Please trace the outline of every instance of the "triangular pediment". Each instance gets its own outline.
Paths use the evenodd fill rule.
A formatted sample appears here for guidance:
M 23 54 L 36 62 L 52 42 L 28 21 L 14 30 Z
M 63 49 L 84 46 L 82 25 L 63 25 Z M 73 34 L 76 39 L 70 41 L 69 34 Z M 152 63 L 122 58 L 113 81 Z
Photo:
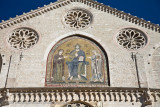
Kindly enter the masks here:
M 14 18 L 10 18 L 10 19 L 6 21 L 2 21 L 2 23 L 0 23 L 0 28 L 1 30 L 5 28 L 7 28 L 14 25 L 25 21 L 35 17 L 38 16 L 39 16 L 46 13 L 50 11 L 53 11 L 59 8 L 75 2 L 82 3 L 92 8 L 96 9 L 100 11 L 106 12 L 106 13 L 114 15 L 114 16 L 126 21 L 130 22 L 142 27 L 153 30 L 153 31 L 158 32 L 160 33 L 160 26 L 156 24 L 154 24 L 150 22 L 143 19 L 141 19 L 137 17 L 124 12 L 103 4 L 93 0 L 60 0 L 53 3 L 48 4 L 50 5 L 44 5 L 44 7 L 39 8 L 35 10 L 31 10 L 30 12 L 26 13 L 25 13 L 22 15 L 18 16 Z

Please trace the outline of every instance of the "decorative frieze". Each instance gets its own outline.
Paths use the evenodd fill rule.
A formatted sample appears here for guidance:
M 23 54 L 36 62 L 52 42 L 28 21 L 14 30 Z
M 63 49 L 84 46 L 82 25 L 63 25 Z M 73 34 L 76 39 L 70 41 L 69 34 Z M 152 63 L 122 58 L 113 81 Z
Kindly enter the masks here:
M 160 26 L 152 23 L 143 19 L 141 19 L 135 16 L 133 16 L 122 11 L 120 11 L 114 8 L 112 8 L 103 4 L 97 2 L 92 0 L 61 0 L 63 1 L 58 1 L 50 4 L 41 8 L 39 8 L 35 10 L 30 12 L 17 17 L 4 22 L 0 23 L 0 29 L 3 29 L 14 25 L 18 23 L 20 23 L 26 20 L 30 20 L 28 19 L 38 16 L 54 9 L 56 9 L 69 4 L 72 2 L 80 2 L 94 8 L 111 14 L 122 19 L 138 25 L 152 30 L 156 32 L 159 32 L 160 34 Z
M 92 102 L 90 101 L 97 102 L 101 101 L 106 102 L 140 102 L 144 104 L 152 104 L 152 102 L 157 102 L 160 98 L 160 90 L 150 89 L 151 90 L 146 89 L 132 88 L 115 88 L 110 87 L 106 88 L 63 88 L 12 88 L 6 89 L 1 90 L 1 99 L 4 98 L 10 103 L 17 102 L 17 103 L 22 102 L 70 102 L 77 101 Z M 144 102 L 140 101 L 143 99 Z

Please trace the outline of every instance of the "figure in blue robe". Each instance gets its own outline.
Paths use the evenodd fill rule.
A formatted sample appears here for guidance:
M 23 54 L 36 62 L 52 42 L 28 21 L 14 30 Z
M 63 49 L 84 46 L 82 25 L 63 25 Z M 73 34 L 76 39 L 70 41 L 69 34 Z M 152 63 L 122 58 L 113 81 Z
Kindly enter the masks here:
M 85 72 L 85 64 L 87 64 L 86 60 L 85 62 L 86 58 L 85 53 L 84 51 L 80 49 L 80 45 L 78 44 L 75 45 L 75 50 L 71 51 L 70 53 L 70 57 L 71 61 L 66 62 L 68 66 L 69 72 L 69 78 L 67 79 L 72 80 L 74 80 L 72 79 L 77 80 L 82 79 L 82 76 Z

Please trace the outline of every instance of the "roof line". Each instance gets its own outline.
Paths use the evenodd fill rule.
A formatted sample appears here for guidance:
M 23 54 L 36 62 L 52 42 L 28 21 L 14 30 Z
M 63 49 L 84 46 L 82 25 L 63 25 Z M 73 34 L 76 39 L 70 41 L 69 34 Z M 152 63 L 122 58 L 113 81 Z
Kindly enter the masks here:
M 31 10 L 30 12 L 26 13 L 25 13 L 22 15 L 18 16 L 14 18 L 10 18 L 9 20 L 5 21 L 4 20 L 1 24 L 0 22 L 0 30 L 7 28 L 14 25 L 25 21 L 26 20 L 28 20 L 34 17 L 38 16 L 47 12 L 58 8 L 69 4 L 72 2 L 78 2 L 82 3 L 99 10 L 106 12 L 115 16 L 129 22 L 133 23 L 142 27 L 147 28 L 156 32 L 160 33 L 160 26 L 156 24 L 154 24 L 150 22 L 143 19 L 141 19 L 137 17 L 124 12 L 103 4 L 96 1 L 90 0 L 60 0 L 53 3 L 48 4 L 50 5 L 44 5 L 44 7 L 39 8 L 35 10 Z

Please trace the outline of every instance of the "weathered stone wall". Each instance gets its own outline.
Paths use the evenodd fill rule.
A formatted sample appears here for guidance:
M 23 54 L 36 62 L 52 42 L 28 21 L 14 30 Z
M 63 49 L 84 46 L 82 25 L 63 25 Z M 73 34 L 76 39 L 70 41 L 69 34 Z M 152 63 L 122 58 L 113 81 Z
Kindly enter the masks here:
M 159 81 L 153 78 L 158 78 L 158 70 L 154 74 L 153 68 L 155 64 L 152 64 L 153 61 L 151 57 L 155 50 L 153 47 L 157 46 L 160 40 L 159 33 L 144 28 L 129 22 L 116 17 L 112 15 L 90 7 L 86 5 L 79 3 L 72 3 L 67 5 L 33 18 L 20 23 L 8 28 L 6 28 L 0 31 L 0 52 L 3 57 L 3 63 L 2 70 L 0 76 L 0 86 L 2 89 L 5 85 L 6 78 L 8 70 L 9 70 L 7 85 L 7 87 L 44 87 L 45 81 L 46 66 L 47 56 L 50 50 L 54 45 L 58 41 L 64 38 L 73 34 L 81 34 L 91 38 L 95 40 L 100 43 L 105 50 L 108 56 L 109 62 L 110 83 L 111 87 L 138 87 L 138 82 L 136 69 L 134 60 L 132 59 L 132 55 L 131 51 L 127 51 L 127 50 L 120 47 L 115 41 L 115 37 L 119 30 L 124 28 L 131 27 L 139 29 L 144 32 L 148 35 L 148 43 L 146 47 L 138 51 L 133 53 L 137 55 L 137 60 L 138 66 L 137 64 L 138 69 L 141 87 L 160 88 L 157 84 Z M 35 30 L 39 33 L 40 38 L 38 43 L 30 49 L 25 50 L 23 51 L 19 51 L 10 47 L 7 41 L 9 33 L 16 28 L 20 27 L 29 27 Z M 93 20 L 92 24 L 88 27 L 82 30 L 74 30 L 65 26 L 63 23 L 63 17 L 66 12 L 71 9 L 76 8 L 76 7 L 83 8 L 89 11 L 93 14 Z

